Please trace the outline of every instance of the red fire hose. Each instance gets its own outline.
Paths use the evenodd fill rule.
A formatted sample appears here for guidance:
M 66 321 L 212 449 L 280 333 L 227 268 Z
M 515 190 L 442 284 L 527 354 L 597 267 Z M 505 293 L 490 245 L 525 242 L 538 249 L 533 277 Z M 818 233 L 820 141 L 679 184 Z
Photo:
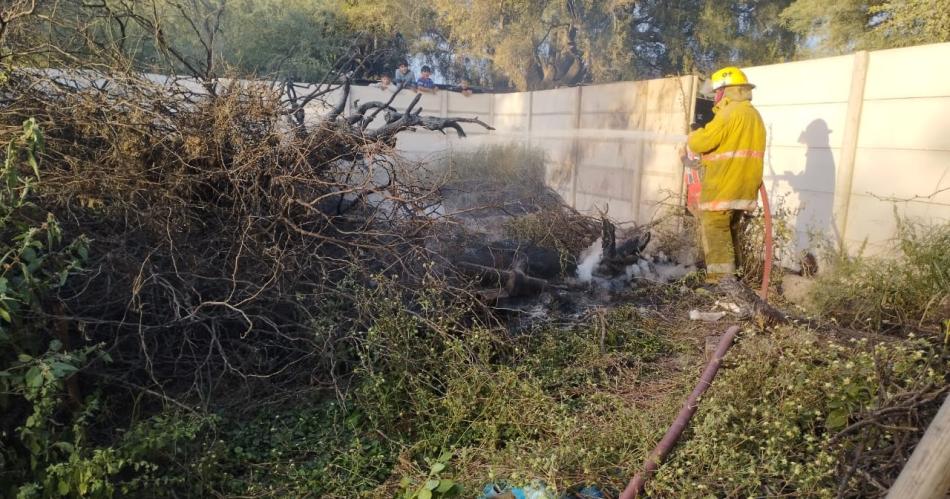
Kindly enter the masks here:
M 715 378 L 724 356 L 732 344 L 739 330 L 739 326 L 732 326 L 727 330 L 718 343 L 715 353 L 703 372 L 697 385 L 687 399 L 676 418 L 664 436 L 647 458 L 641 471 L 634 476 L 619 497 L 619 499 L 633 499 L 640 496 L 649 477 L 653 474 L 675 445 L 698 407 L 698 401 Z M 764 245 L 762 285 L 760 291 L 760 297 L 767 302 L 770 276 L 773 257 L 773 243 L 771 211 L 765 186 L 761 183 L 759 191 L 762 200 L 764 215 Z
M 739 326 L 732 326 L 725 333 L 720 340 L 712 358 L 706 367 L 697 385 L 687 399 L 673 423 L 664 436 L 647 458 L 642 471 L 636 474 L 619 497 L 623 499 L 633 499 L 639 496 L 643 489 L 647 480 L 671 451 L 698 407 L 698 401 L 712 382 L 720 367 L 723 357 L 732 344 L 735 337 L 739 330 Z

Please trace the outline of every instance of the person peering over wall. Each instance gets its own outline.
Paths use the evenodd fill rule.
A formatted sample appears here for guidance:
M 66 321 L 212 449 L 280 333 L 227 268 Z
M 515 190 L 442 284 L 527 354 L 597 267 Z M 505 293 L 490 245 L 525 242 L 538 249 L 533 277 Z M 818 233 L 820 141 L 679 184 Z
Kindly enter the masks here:
M 416 82 L 416 86 L 417 92 L 426 93 L 436 93 L 437 89 L 434 82 L 431 78 L 432 69 L 426 65 L 421 68 L 420 78 Z
M 395 84 L 394 85 L 390 76 L 386 74 L 383 75 L 381 75 L 379 81 L 371 84 L 368 86 L 375 88 L 388 92 L 395 92 L 397 88 Z
M 393 83 L 400 88 L 414 88 L 416 83 L 415 76 L 411 69 L 409 67 L 407 61 L 401 61 L 399 64 L 397 69 L 394 74 Z
M 470 81 L 464 78 L 460 80 L 459 91 L 463 96 L 468 97 L 474 93 L 474 89 L 470 85 Z

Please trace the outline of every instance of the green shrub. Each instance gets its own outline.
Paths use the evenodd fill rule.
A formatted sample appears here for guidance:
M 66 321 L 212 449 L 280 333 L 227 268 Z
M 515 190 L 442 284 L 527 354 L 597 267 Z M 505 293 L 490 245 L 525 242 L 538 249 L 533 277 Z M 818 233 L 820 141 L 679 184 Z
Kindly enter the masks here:
M 50 496 L 53 490 L 69 492 L 68 484 L 60 484 L 53 476 L 53 468 L 62 461 L 76 457 L 76 443 L 83 431 L 84 411 L 72 421 L 63 414 L 65 383 L 78 371 L 98 357 L 95 346 L 67 349 L 64 338 L 53 338 L 44 305 L 49 293 L 62 285 L 86 256 L 87 246 L 82 238 L 63 245 L 59 226 L 52 215 L 41 211 L 32 203 L 31 193 L 40 175 L 39 156 L 43 148 L 43 135 L 35 120 L 23 121 L 21 133 L 7 143 L 0 168 L 0 411 L 3 415 L 0 419 L 0 494 L 28 497 L 46 487 L 45 493 Z M 83 402 L 73 399 L 75 405 Z
M 921 340 L 905 343 L 884 343 L 869 347 L 865 340 L 853 345 L 829 344 L 804 331 L 788 329 L 770 335 L 745 338 L 729 355 L 726 366 L 707 393 L 683 442 L 648 487 L 654 496 L 727 496 L 735 497 L 786 496 L 833 497 L 843 488 L 851 497 L 879 492 L 865 477 L 886 480 L 899 470 L 903 460 L 894 460 L 895 445 L 907 451 L 935 411 L 947 385 L 948 361 L 946 350 Z
M 48 466 L 42 488 L 35 489 L 43 496 L 68 495 L 79 497 L 148 496 L 172 496 L 176 493 L 192 496 L 207 495 L 211 479 L 222 475 L 213 444 L 209 437 L 215 426 L 216 418 L 193 413 L 178 413 L 170 411 L 135 424 L 110 446 L 98 447 L 80 438 L 73 442 L 70 457 Z M 92 421 L 78 421 L 76 434 L 81 436 Z M 94 404 L 87 407 L 86 417 L 91 418 L 98 407 Z M 21 497 L 33 497 L 21 490 Z
M 544 327 L 512 337 L 499 330 L 463 323 L 458 309 L 445 303 L 416 312 L 407 310 L 381 286 L 368 301 L 379 312 L 361 347 L 362 366 L 354 401 L 357 408 L 381 432 L 406 443 L 410 462 L 453 450 L 453 479 L 469 490 L 477 490 L 494 476 L 517 482 L 541 479 L 562 489 L 577 482 L 609 483 L 617 480 L 619 473 L 646 452 L 645 438 L 663 425 L 676 410 L 678 392 L 657 394 L 657 402 L 652 411 L 644 411 L 624 398 L 628 380 L 649 376 L 651 364 L 674 350 L 660 332 L 646 328 L 634 307 L 623 307 L 594 316 L 573 328 Z M 402 468 L 402 474 L 412 474 L 416 467 Z
M 836 255 L 829 271 L 820 275 L 811 295 L 814 311 L 818 314 L 834 318 L 843 325 L 859 329 L 870 329 L 880 331 L 897 331 L 903 328 L 917 329 L 933 334 L 938 334 L 943 323 L 950 318 L 950 223 L 927 226 L 899 219 L 897 241 L 893 248 L 876 257 Z
M 741 247 L 737 249 L 739 266 L 738 273 L 743 280 L 754 288 L 760 288 L 764 270 L 765 220 L 762 209 L 758 209 L 745 225 L 740 240 Z M 772 252 L 773 264 L 769 282 L 775 287 L 781 283 L 782 274 L 779 262 L 786 260 L 795 235 L 795 228 L 790 221 L 794 213 L 784 206 L 784 198 L 771 199 L 772 221 Z

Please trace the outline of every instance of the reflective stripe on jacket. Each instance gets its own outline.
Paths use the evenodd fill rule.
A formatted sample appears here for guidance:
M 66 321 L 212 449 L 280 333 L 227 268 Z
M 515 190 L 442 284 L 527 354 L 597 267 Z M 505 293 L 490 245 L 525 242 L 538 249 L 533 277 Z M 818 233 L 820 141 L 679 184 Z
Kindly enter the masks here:
M 691 133 L 688 138 L 688 146 L 693 152 L 702 153 L 702 163 L 706 170 L 702 183 L 700 198 L 700 209 L 708 211 L 739 210 L 754 210 L 757 205 L 757 193 L 762 180 L 766 133 L 762 118 L 748 99 L 747 92 L 730 99 L 729 92 L 717 106 L 713 120 L 704 127 Z

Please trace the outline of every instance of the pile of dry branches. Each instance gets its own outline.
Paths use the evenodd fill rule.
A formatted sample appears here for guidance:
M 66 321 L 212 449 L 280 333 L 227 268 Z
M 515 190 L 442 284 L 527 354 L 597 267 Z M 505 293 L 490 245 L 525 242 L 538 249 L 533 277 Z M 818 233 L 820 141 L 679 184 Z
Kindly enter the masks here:
M 437 186 L 417 179 L 410 165 L 400 161 L 391 148 L 396 133 L 415 127 L 462 130 L 455 119 L 422 117 L 412 106 L 400 114 L 384 103 L 368 103 L 343 116 L 348 86 L 341 75 L 332 75 L 313 94 L 288 97 L 280 85 L 213 78 L 206 69 L 184 77 L 158 77 L 136 70 L 120 49 L 92 44 L 89 32 L 74 28 L 86 53 L 80 56 L 64 47 L 46 47 L 46 54 L 56 53 L 59 69 L 42 69 L 27 64 L 13 65 L 0 86 L 0 141 L 16 133 L 22 120 L 35 117 L 47 137 L 37 204 L 56 215 L 69 239 L 83 234 L 92 241 L 83 273 L 72 276 L 60 292 L 50 317 L 69 330 L 75 343 L 103 343 L 114 361 L 85 371 L 109 384 L 179 403 L 220 404 L 229 387 L 242 386 L 242 397 L 225 396 L 238 405 L 260 385 L 274 395 L 279 387 L 324 386 L 333 383 L 348 352 L 352 322 L 344 279 L 371 284 L 374 274 L 399 274 L 404 282 L 413 283 L 431 258 L 422 241 L 439 220 L 429 212 L 439 202 Z M 303 126 L 302 105 L 343 88 L 343 100 L 314 125 Z M 8 61 L 29 62 L 29 49 L 12 45 L 2 52 Z M 373 130 L 369 127 L 376 112 L 386 112 L 386 124 Z M 124 23 L 145 22 L 126 16 Z

